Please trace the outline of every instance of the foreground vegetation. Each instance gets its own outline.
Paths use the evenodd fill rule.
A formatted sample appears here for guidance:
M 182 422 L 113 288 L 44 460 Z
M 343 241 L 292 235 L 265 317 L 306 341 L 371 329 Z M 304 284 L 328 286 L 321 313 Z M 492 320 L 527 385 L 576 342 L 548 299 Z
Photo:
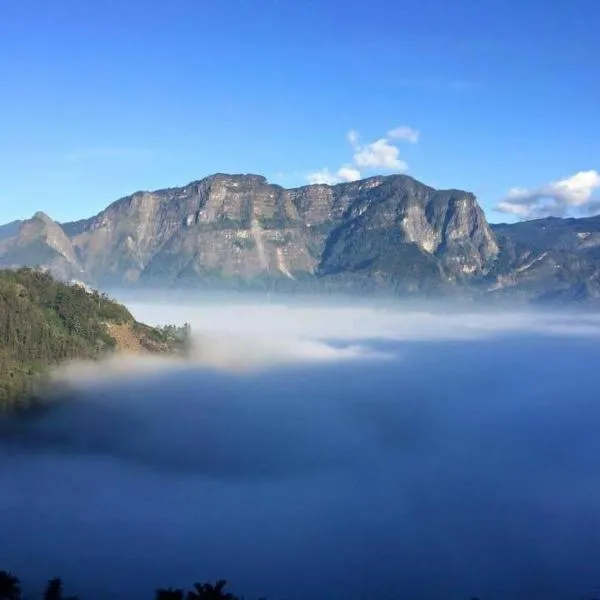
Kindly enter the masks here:
M 153 328 L 137 322 L 126 308 L 102 294 L 79 285 L 68 285 L 37 269 L 24 268 L 16 270 L 0 270 L 0 409 L 13 408 L 27 403 L 39 390 L 50 368 L 70 359 L 96 359 L 106 353 L 119 349 L 120 341 L 117 331 L 125 334 L 144 350 L 150 352 L 166 352 L 184 351 L 189 337 L 189 326 L 178 327 Z
M 245 600 L 226 591 L 227 580 L 219 580 L 214 584 L 207 582 L 194 584 L 191 590 L 186 590 L 178 588 L 160 588 L 154 591 L 154 600 Z M 21 581 L 10 572 L 0 571 L 0 600 L 29 600 L 29 596 L 25 597 L 22 592 Z M 42 596 L 43 600 L 79 600 L 79 596 L 68 596 L 64 594 L 63 582 L 59 577 L 48 581 Z M 477 597 L 473 597 L 469 600 L 481 600 Z M 394 598 L 402 598 L 395 594 Z
M 238 600 L 238 598 L 224 589 L 228 583 L 224 580 L 219 580 L 215 584 L 207 583 L 196 583 L 191 590 L 187 591 L 180 589 L 165 588 L 156 590 L 155 595 L 156 600 Z M 21 581 L 10 572 L 0 571 L 0 600 L 25 600 L 22 590 Z M 78 600 L 78 596 L 66 596 L 61 578 L 54 578 L 47 583 L 43 596 L 43 600 Z

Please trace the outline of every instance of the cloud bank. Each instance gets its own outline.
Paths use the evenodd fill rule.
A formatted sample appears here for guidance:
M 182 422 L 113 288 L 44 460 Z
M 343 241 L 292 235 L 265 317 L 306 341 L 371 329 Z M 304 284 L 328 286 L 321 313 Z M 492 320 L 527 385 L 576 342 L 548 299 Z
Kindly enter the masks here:
M 553 312 L 510 311 L 492 312 L 468 312 L 435 305 L 426 308 L 400 303 L 392 305 L 337 303 L 304 304 L 298 301 L 274 300 L 268 303 L 235 300 L 225 297 L 216 301 L 160 302 L 144 302 L 140 299 L 127 305 L 138 320 L 154 324 L 164 324 L 185 321 L 190 323 L 199 343 L 206 339 L 209 346 L 219 339 L 223 345 L 232 344 L 232 352 L 238 352 L 257 364 L 262 356 L 276 356 L 279 361 L 290 362 L 302 354 L 305 342 L 321 345 L 330 345 L 332 341 L 354 343 L 358 340 L 419 341 L 440 340 L 467 340 L 487 338 L 513 333 L 552 335 L 600 336 L 600 315 L 557 314 Z M 255 350 L 251 352 L 246 344 L 253 340 Z
M 447 312 L 409 308 L 366 306 L 360 307 L 340 304 L 304 306 L 297 303 L 240 303 L 222 300 L 218 303 L 185 304 L 137 303 L 129 306 L 137 319 L 158 325 L 183 321 L 191 323 L 194 336 L 192 348 L 185 359 L 176 357 L 125 355 L 109 356 L 100 362 L 74 361 L 61 366 L 55 371 L 53 380 L 58 393 L 114 382 L 162 377 L 169 373 L 182 375 L 195 371 L 230 373 L 234 375 L 267 372 L 286 367 L 341 365 L 351 362 L 371 363 L 401 359 L 397 351 L 389 348 L 396 343 L 439 341 L 470 341 L 499 338 L 508 335 L 530 335 L 600 339 L 600 316 L 521 312 L 485 313 Z M 380 347 L 372 346 L 375 340 Z
M 518 187 L 511 189 L 505 198 L 496 207 L 495 211 L 514 215 L 522 219 L 528 219 L 552 216 L 580 216 L 592 213 L 600 209 L 600 199 L 594 194 L 600 187 L 600 173 L 594 169 L 587 171 L 581 171 L 569 177 L 549 183 L 533 189 Z
M 347 134 L 347 140 L 353 152 L 352 161 L 343 165 L 335 171 L 326 168 L 310 173 L 307 177 L 309 184 L 323 184 L 332 185 L 342 182 L 350 182 L 363 178 L 363 171 L 386 171 L 402 173 L 408 171 L 408 165 L 400 156 L 400 151 L 397 142 L 416 143 L 420 140 L 420 132 L 409 126 L 403 125 L 388 131 L 386 135 L 370 143 L 362 144 L 358 131 L 352 130 Z
M 335 320 L 333 309 L 269 307 L 224 312 L 191 303 L 189 308 L 155 309 L 162 320 L 193 309 L 199 322 L 254 331 L 259 342 L 265 328 L 287 340 L 312 336 L 318 324 L 329 327 L 319 335 L 345 335 L 384 334 L 387 329 L 397 338 L 398 360 L 300 364 L 237 374 L 202 368 L 115 381 L 84 389 L 78 398 L 14 423 L 0 421 L 0 527 L 8 543 L 0 544 L 0 564 L 32 583 L 27 596 L 36 598 L 49 578 L 60 574 L 70 588 L 89 600 L 112 597 L 143 598 L 159 586 L 180 587 L 195 581 L 227 577 L 235 594 L 248 598 L 327 599 L 452 598 L 564 599 L 596 597 L 600 575 L 599 456 L 597 384 L 598 339 L 579 335 L 599 328 L 597 316 L 455 314 L 440 312 L 341 309 Z

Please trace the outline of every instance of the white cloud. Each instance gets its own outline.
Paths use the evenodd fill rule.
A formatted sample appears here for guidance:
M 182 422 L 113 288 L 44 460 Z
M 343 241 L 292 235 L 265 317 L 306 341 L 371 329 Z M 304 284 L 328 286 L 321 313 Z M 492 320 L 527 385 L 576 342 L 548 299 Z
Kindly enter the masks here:
M 516 215 L 524 219 L 551 216 L 565 216 L 575 212 L 589 212 L 591 208 L 598 206 L 593 197 L 594 192 L 600 188 L 600 173 L 594 170 L 581 171 L 569 177 L 532 189 L 517 187 L 510 189 L 506 196 L 496 207 L 496 211 Z
M 420 132 L 412 127 L 403 125 L 393 129 L 388 132 L 387 137 L 393 139 L 406 141 L 412 143 L 417 143 L 419 140 Z
M 512 204 L 508 201 L 504 201 L 499 203 L 496 207 L 496 211 L 505 213 L 512 214 L 519 216 L 526 217 L 530 207 L 524 206 L 526 205 Z
M 350 182 L 358 180 L 361 178 L 361 174 L 360 170 L 348 165 L 340 168 L 337 172 L 337 176 L 341 181 Z
M 343 166 L 335 174 L 331 173 L 329 169 L 324 169 L 309 174 L 307 178 L 310 184 L 321 184 L 334 185 L 341 182 L 349 182 L 358 180 L 362 177 L 360 171 L 350 166 Z
M 391 143 L 386 138 L 382 138 L 361 148 L 354 154 L 354 162 L 359 167 L 371 169 L 382 169 L 400 171 L 405 172 L 408 167 L 407 163 L 399 158 L 399 148 Z
M 350 130 L 345 136 L 353 151 L 352 162 L 344 165 L 334 172 L 327 168 L 307 174 L 309 184 L 326 184 L 331 185 L 341 182 L 349 182 L 359 180 L 362 176 L 362 170 L 404 172 L 408 169 L 407 163 L 400 158 L 400 148 L 391 140 L 413 143 L 417 143 L 421 132 L 411 127 L 404 125 L 390 130 L 385 136 L 371 143 L 363 145 L 360 140 L 360 134 L 355 130 Z
M 555 193 L 556 197 L 568 204 L 578 206 L 584 204 L 589 201 L 594 190 L 600 187 L 600 173 L 594 170 L 589 171 L 581 171 L 569 178 L 561 180 L 552 184 L 548 192 Z
M 333 185 L 339 182 L 338 178 L 328 169 L 322 169 L 322 170 L 311 173 L 307 176 L 308 181 L 310 185 L 317 184 L 322 184 Z
M 360 137 L 357 131 L 354 130 L 350 130 L 347 135 L 347 139 L 353 148 L 355 148 L 358 146 Z

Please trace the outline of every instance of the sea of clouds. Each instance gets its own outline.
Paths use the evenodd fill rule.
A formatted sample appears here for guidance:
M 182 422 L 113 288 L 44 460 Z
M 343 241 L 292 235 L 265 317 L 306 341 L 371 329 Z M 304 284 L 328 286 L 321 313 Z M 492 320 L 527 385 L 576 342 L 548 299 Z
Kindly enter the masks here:
M 156 586 L 186 586 L 199 579 L 225 577 L 246 598 L 470 598 L 591 598 L 600 590 L 600 515 L 600 399 L 597 372 L 600 356 L 600 316 L 588 313 L 472 310 L 411 306 L 221 300 L 214 302 L 130 302 L 135 318 L 154 324 L 191 322 L 195 345 L 188 360 L 118 356 L 96 365 L 71 364 L 56 374 L 71 386 L 72 395 L 62 403 L 26 418 L 0 423 L 0 528 L 7 543 L 0 545 L 0 566 L 20 573 L 37 590 L 49 576 L 63 575 L 72 591 L 94 600 L 117 590 L 123 598 L 148 597 Z

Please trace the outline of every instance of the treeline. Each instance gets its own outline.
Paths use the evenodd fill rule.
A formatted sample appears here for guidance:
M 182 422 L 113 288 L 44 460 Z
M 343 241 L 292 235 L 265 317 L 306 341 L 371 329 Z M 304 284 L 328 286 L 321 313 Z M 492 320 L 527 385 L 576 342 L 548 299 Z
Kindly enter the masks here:
M 194 584 L 191 590 L 172 588 L 157 589 L 154 594 L 155 600 L 239 600 L 236 596 L 224 590 L 227 584 L 226 580 L 220 580 L 213 584 L 208 582 Z M 10 572 L 0 571 L 0 600 L 29 600 L 23 594 L 21 580 Z M 59 577 L 48 582 L 42 596 L 43 600 L 79 600 L 79 596 L 71 596 L 65 595 L 63 583 Z
M 155 329 L 136 322 L 128 310 L 104 294 L 87 289 L 80 285 L 68 285 L 54 279 L 51 275 L 38 269 L 23 268 L 16 270 L 0 270 L 0 408 L 13 406 L 32 395 L 48 367 L 72 359 L 93 359 L 108 351 L 115 349 L 117 343 L 107 327 L 107 322 L 115 325 L 130 324 L 143 346 L 151 352 L 162 352 L 186 346 L 189 326 Z
M 153 344 L 167 344 L 181 351 L 189 350 L 192 338 L 191 326 L 188 322 L 182 326 L 170 325 L 155 327 L 151 327 L 139 323 L 135 323 L 134 328 L 145 333 L 143 337 L 146 341 L 146 345 L 149 350 L 154 350 Z

